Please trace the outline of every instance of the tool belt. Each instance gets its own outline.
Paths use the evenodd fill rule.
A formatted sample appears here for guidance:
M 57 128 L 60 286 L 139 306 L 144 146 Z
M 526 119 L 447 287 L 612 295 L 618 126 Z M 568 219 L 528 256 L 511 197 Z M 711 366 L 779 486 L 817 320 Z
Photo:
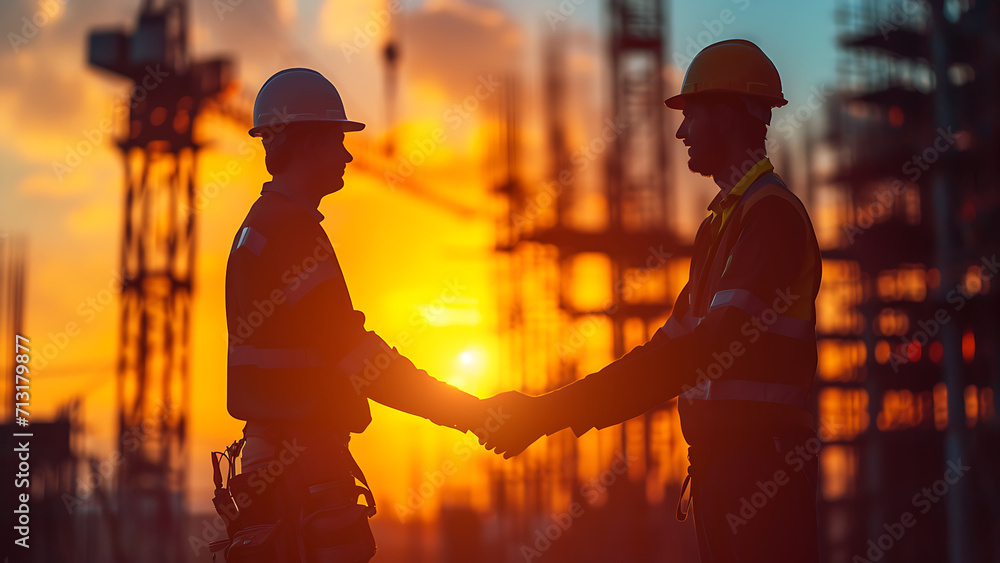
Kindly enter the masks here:
M 235 462 L 245 442 L 244 438 L 235 442 L 223 452 L 212 452 L 213 474 L 216 489 L 213 504 L 225 523 L 229 538 L 210 543 L 214 561 L 220 552 L 227 563 L 358 563 L 370 561 L 377 547 L 367 520 L 376 513 L 374 498 L 362 472 L 344 443 L 343 447 L 350 477 L 312 484 L 303 479 L 303 471 L 294 463 L 283 466 L 280 475 L 269 474 L 270 480 L 255 472 L 235 474 Z M 224 487 L 220 465 L 222 459 L 229 461 L 229 475 Z M 358 504 L 362 494 L 368 504 Z

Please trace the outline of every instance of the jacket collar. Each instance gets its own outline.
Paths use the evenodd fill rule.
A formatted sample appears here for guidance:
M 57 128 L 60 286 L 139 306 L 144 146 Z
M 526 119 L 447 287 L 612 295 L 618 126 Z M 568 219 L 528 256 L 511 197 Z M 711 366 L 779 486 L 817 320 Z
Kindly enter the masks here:
M 324 219 L 324 215 L 319 212 L 317 208 L 303 198 L 299 194 L 284 189 L 273 181 L 264 182 L 261 192 L 261 196 L 266 192 L 274 192 L 279 194 L 300 206 L 315 219 L 317 223 Z

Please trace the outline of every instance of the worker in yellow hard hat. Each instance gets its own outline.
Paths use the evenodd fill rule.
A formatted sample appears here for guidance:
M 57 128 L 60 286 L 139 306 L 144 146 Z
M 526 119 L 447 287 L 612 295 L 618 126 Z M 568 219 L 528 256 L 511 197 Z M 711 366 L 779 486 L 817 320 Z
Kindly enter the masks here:
M 229 337 L 227 380 L 227 409 L 233 417 L 246 421 L 243 440 L 227 455 L 232 463 L 238 454 L 243 469 L 224 488 L 216 465 L 216 506 L 235 504 L 239 516 L 228 518 L 233 536 L 219 546 L 230 563 L 257 561 L 310 561 L 365 562 L 375 553 L 375 543 L 367 521 L 376 508 L 367 481 L 348 449 L 350 434 L 363 432 L 371 421 L 368 399 L 464 432 L 495 427 L 502 414 L 489 412 L 482 401 L 419 370 L 393 347 L 364 327 L 365 315 L 354 308 L 337 256 L 320 222 L 325 218 L 317 208 L 322 198 L 343 188 L 343 173 L 353 157 L 344 145 L 345 133 L 362 130 L 365 124 L 348 119 L 339 92 L 325 77 L 312 69 L 294 68 L 275 73 L 261 88 L 254 105 L 252 136 L 263 138 L 267 168 L 274 180 L 267 182 L 234 236 L 226 272 L 226 308 Z
M 570 427 L 578 437 L 593 427 L 602 428 L 631 419 L 677 396 L 683 434 L 689 444 L 690 467 L 678 504 L 678 519 L 686 519 L 685 490 L 689 487 L 702 562 L 771 561 L 817 562 L 816 496 L 818 439 L 806 405 L 817 364 L 815 301 L 821 278 L 821 257 L 812 225 L 803 204 L 785 185 L 766 156 L 765 139 L 772 108 L 786 105 L 777 69 L 759 47 L 747 40 L 720 41 L 703 49 L 690 64 L 680 93 L 664 102 L 684 114 L 675 136 L 688 147 L 690 170 L 712 178 L 720 189 L 696 235 L 688 283 L 681 291 L 666 322 L 649 341 L 595 373 L 537 398 L 509 392 L 487 400 L 505 407 L 511 419 L 485 443 L 507 457 L 517 454 L 539 437 Z

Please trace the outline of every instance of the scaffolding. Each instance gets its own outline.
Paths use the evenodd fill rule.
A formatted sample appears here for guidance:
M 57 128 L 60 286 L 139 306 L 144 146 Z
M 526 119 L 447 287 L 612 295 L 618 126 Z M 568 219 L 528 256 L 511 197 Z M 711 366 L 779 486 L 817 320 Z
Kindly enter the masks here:
M 995 3 L 842 0 L 838 3 L 840 100 L 831 117 L 830 141 L 838 147 L 837 173 L 832 180 L 838 186 L 843 226 L 841 246 L 826 251 L 819 323 L 820 365 L 815 409 L 826 439 L 821 459 L 821 550 L 826 561 L 849 561 L 855 557 L 913 561 L 995 561 L 1000 551 L 994 528 L 998 506 L 998 423 L 993 404 L 1000 385 L 1000 362 L 997 355 L 997 290 L 991 282 L 998 209 L 998 97 L 996 36 L 1000 31 L 1000 11 Z M 909 512 L 921 531 L 904 541 L 879 540 Z M 957 463 L 972 468 L 965 472 L 954 468 Z
M 197 61 L 188 56 L 188 9 L 185 0 L 143 1 L 134 32 L 119 29 L 93 32 L 89 39 L 89 63 L 133 81 L 127 134 L 117 142 L 125 165 L 124 220 L 120 257 L 122 273 L 122 306 L 117 364 L 118 452 L 122 458 L 115 480 L 117 492 L 109 509 L 115 510 L 122 542 L 115 558 L 157 562 L 177 561 L 184 557 L 187 425 L 189 421 L 191 356 L 190 344 L 196 232 L 195 163 L 199 146 L 194 137 L 194 126 L 205 101 L 214 99 L 230 87 L 232 62 L 225 58 Z
M 579 379 L 648 340 L 665 321 L 686 277 L 691 247 L 681 241 L 674 224 L 676 210 L 668 181 L 665 110 L 664 49 L 667 43 L 665 2 L 611 0 L 606 4 L 610 106 L 599 135 L 585 141 L 576 151 L 567 115 L 566 37 L 559 33 L 547 38 L 543 59 L 543 118 L 548 161 L 547 180 L 536 184 L 525 181 L 519 141 L 518 87 L 505 89 L 499 138 L 497 250 L 501 258 L 500 326 L 502 387 L 537 395 Z M 534 539 L 535 532 L 551 524 L 552 514 L 564 513 L 572 502 L 593 514 L 574 523 L 577 541 L 561 541 L 546 552 L 546 560 L 598 561 L 615 560 L 645 560 L 665 550 L 666 534 L 681 533 L 667 527 L 685 467 L 675 454 L 683 449 L 674 400 L 643 416 L 578 441 L 569 431 L 554 435 L 502 466 L 495 477 L 498 510 L 509 528 L 501 531 L 504 537 Z M 590 502 L 587 492 L 595 474 L 606 475 L 616 456 L 629 459 L 628 471 L 608 491 L 603 504 Z M 603 163 L 603 175 L 598 182 L 584 182 L 582 169 L 598 171 Z M 497 555 L 500 561 L 525 556 L 517 550 Z

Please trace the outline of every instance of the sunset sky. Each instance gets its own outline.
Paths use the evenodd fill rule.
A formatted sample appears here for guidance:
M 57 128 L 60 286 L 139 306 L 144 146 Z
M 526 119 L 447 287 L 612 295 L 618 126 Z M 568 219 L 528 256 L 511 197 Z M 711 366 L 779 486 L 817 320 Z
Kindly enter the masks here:
M 394 164 L 376 154 L 386 137 L 381 52 L 386 27 L 378 22 L 386 2 L 371 0 L 231 0 L 232 11 L 217 11 L 212 2 L 195 0 L 191 9 L 191 48 L 196 57 L 229 55 L 236 59 L 240 96 L 251 101 L 266 77 L 283 68 L 303 65 L 321 71 L 339 87 L 350 118 L 369 124 L 363 132 L 347 134 L 356 161 L 348 166 L 343 191 L 325 198 L 320 207 L 357 309 L 366 312 L 367 326 L 391 342 L 407 331 L 414 343 L 399 350 L 435 376 L 484 397 L 498 392 L 496 263 L 487 158 L 493 142 L 499 86 L 466 115 L 456 113 L 453 106 L 475 96 L 477 86 L 516 75 L 523 91 L 524 172 L 528 181 L 545 181 L 544 137 L 539 111 L 541 40 L 554 28 L 568 37 L 572 101 L 570 146 L 579 146 L 599 133 L 607 98 L 603 1 L 410 0 L 392 18 L 399 34 L 401 56 L 395 130 L 400 154 Z M 0 165 L 6 177 L 0 192 L 0 231 L 29 237 L 26 330 L 37 351 L 50 342 L 60 347 L 54 358 L 35 358 L 31 415 L 39 421 L 75 395 L 84 397 L 87 455 L 106 456 L 115 441 L 114 365 L 119 315 L 117 280 L 122 214 L 123 166 L 110 132 L 100 128 L 127 96 L 127 82 L 86 65 L 86 34 L 95 27 L 134 26 L 138 1 L 17 0 L 0 4 L 4 35 L 19 32 L 38 10 L 51 14 L 27 43 L 0 47 Z M 239 437 L 242 424 L 225 411 L 226 337 L 224 282 L 227 255 L 236 230 L 268 177 L 259 141 L 248 138 L 245 124 L 207 114 L 197 135 L 208 144 L 199 156 L 197 186 L 218 185 L 199 212 L 197 275 L 194 312 L 189 501 L 195 510 L 210 510 L 209 452 Z M 688 62 L 688 50 L 731 37 L 750 38 L 763 48 L 781 72 L 789 105 L 773 114 L 777 126 L 835 82 L 833 2 L 710 1 L 672 3 L 668 60 Z M 475 439 L 373 404 L 373 424 L 351 443 L 379 498 L 400 502 L 425 470 L 433 470 Z M 387 184 L 382 174 L 434 138 L 439 127 L 445 136 L 414 169 L 412 180 L 446 198 L 484 212 L 464 217 Z M 682 198 L 681 223 L 690 237 L 716 187 L 678 164 L 673 170 Z M 457 488 L 472 490 L 485 472 L 470 469 L 456 477 Z M 771 133 L 792 146 L 801 129 L 790 126 Z M 684 154 L 671 129 L 667 136 L 676 162 Z M 471 469 L 493 462 L 482 453 L 465 462 Z M 79 336 L 63 338 L 68 322 L 82 327 Z M 672 66 L 668 73 L 676 88 L 684 69 Z M 580 175 L 599 175 L 604 168 L 597 162 Z M 434 498 L 421 508 L 431 514 L 441 498 Z M 234 161 L 239 172 L 230 178 L 224 172 Z M 72 164 L 60 176 L 52 164 Z M 82 152 L 74 166 L 70 151 Z

